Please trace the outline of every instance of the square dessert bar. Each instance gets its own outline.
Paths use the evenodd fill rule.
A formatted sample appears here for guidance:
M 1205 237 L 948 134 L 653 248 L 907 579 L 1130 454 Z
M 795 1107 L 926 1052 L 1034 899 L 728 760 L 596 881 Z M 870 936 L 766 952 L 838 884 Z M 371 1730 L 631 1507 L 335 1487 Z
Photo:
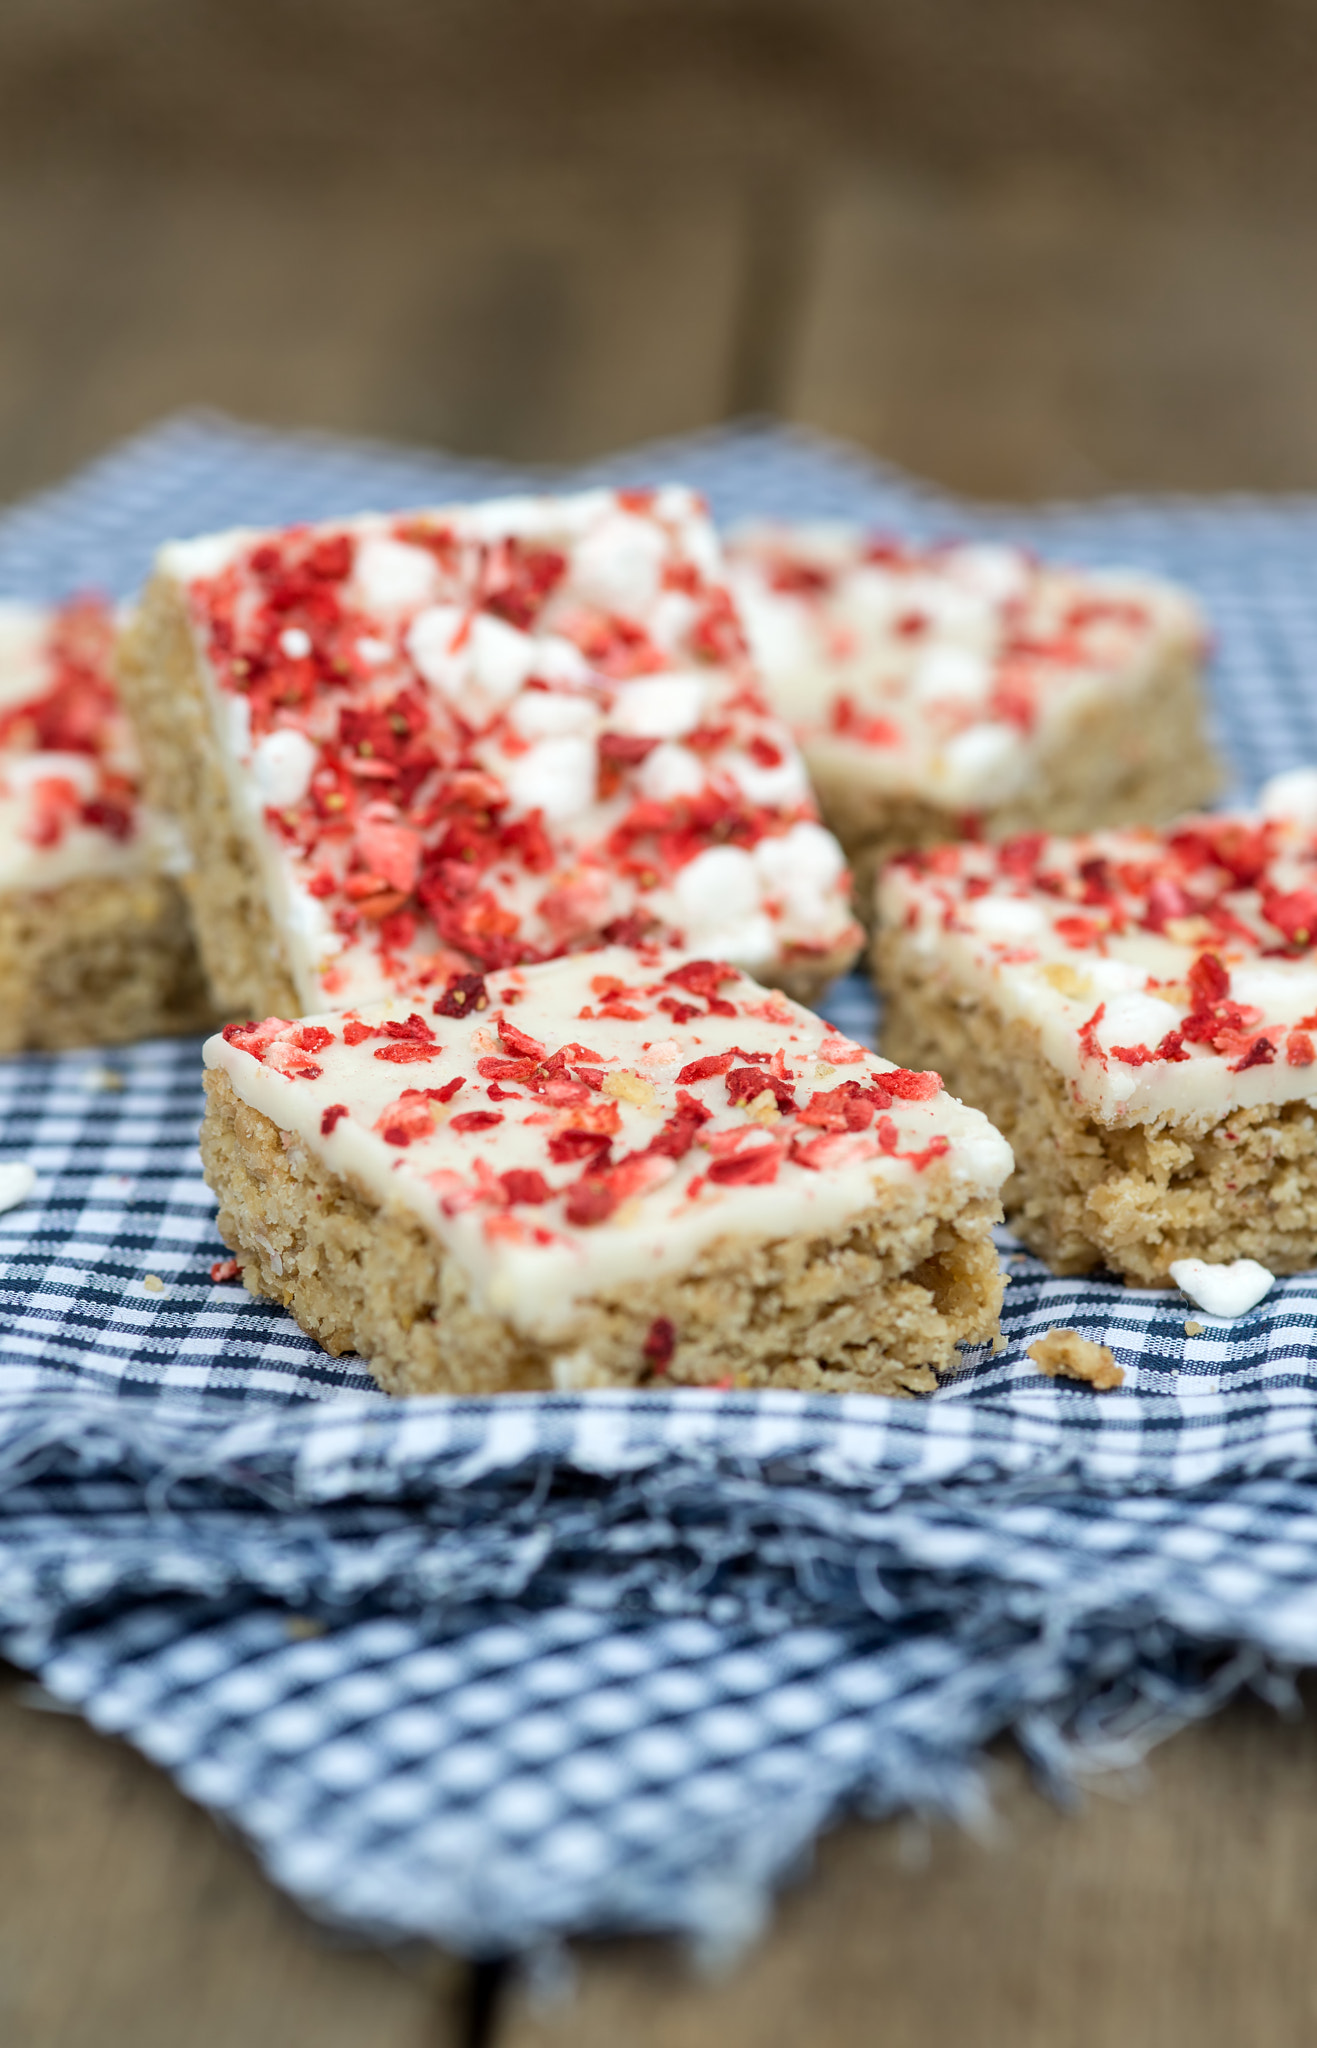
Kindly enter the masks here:
M 859 943 L 842 851 L 819 823 L 799 751 L 763 699 L 724 580 L 719 545 L 699 500 L 681 488 L 502 501 L 267 533 L 237 532 L 166 547 L 120 661 L 123 684 L 142 736 L 153 792 L 178 813 L 195 859 L 189 882 L 205 962 L 221 1005 L 240 1014 L 306 1013 L 444 985 L 452 972 L 501 968 L 607 942 L 654 938 L 729 957 L 799 995 L 812 995 L 853 960 Z
M 723 963 L 614 948 L 517 969 L 459 976 L 421 1010 L 400 997 L 301 1024 L 276 1018 L 228 1028 L 206 1044 L 208 1106 L 200 1144 L 224 1239 L 242 1262 L 248 1289 L 282 1302 L 330 1351 L 359 1350 L 386 1389 L 397 1393 L 680 1384 L 772 1386 L 889 1393 L 927 1391 L 956 1361 L 956 1345 L 994 1337 L 1004 1284 L 991 1235 L 1010 1151 L 984 1117 L 949 1098 L 936 1075 L 895 1069 L 794 1003 Z
M 1073 833 L 1107 824 L 1160 822 L 1213 796 L 1220 776 L 1204 734 L 1200 678 L 1206 634 L 1192 599 L 1170 584 L 1139 573 L 1081 571 L 1040 562 L 1018 547 L 978 544 L 915 547 L 877 538 L 856 527 L 824 524 L 747 526 L 727 541 L 732 586 L 769 694 L 800 739 L 823 813 L 856 867 L 858 904 L 867 918 L 876 866 L 903 847 L 962 837 L 998 838 L 1033 829 Z
M 1118 830 L 1066 839 L 1029 835 L 997 845 L 947 845 L 898 857 L 880 878 L 877 974 L 887 1005 L 882 1044 L 894 1057 L 937 1067 L 951 1089 L 983 1109 L 1014 1146 L 1017 1170 L 1005 1196 L 1010 1225 L 1059 1272 L 1080 1272 L 1103 1262 L 1133 1282 L 1166 1285 L 1170 1263 L 1189 1256 L 1215 1263 L 1249 1257 L 1275 1272 L 1317 1264 L 1317 771 L 1299 771 L 1268 786 L 1258 812 L 1191 817 L 1164 831 Z
M 113 617 L 100 601 L 82 597 L 53 610 L 11 602 L 0 603 L 0 1052 L 126 1041 L 197 1028 L 213 1020 L 177 879 L 182 850 L 176 835 L 139 800 L 137 749 L 112 684 Z

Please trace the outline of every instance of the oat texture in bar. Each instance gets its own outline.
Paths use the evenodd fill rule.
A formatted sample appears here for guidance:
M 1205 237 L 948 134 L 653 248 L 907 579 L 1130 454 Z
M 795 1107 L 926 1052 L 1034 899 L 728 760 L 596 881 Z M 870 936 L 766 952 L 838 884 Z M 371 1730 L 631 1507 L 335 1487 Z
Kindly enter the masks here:
M 386 1388 L 397 1393 L 684 1384 L 906 1393 L 927 1391 L 957 1360 L 956 1346 L 994 1337 L 1003 1287 L 991 1232 L 1011 1154 L 987 1119 L 949 1098 L 936 1075 L 895 1069 L 791 1001 L 720 962 L 613 948 L 528 967 L 460 976 L 422 1009 L 403 997 L 318 1019 L 229 1026 L 206 1045 L 208 1104 L 201 1147 L 224 1238 L 241 1262 L 247 1287 L 281 1302 L 331 1351 L 359 1350 Z
M 882 1044 L 894 1057 L 937 1068 L 950 1088 L 984 1110 L 1014 1145 L 1017 1171 L 1006 1192 L 1007 1221 L 1059 1272 L 1081 1272 L 1104 1262 L 1133 1283 L 1169 1284 L 1171 1263 L 1187 1258 L 1217 1263 L 1247 1258 L 1276 1273 L 1317 1263 L 1317 774 L 1306 769 L 1269 785 L 1256 812 L 1192 817 L 1163 832 L 1127 829 L 1064 839 L 1029 834 L 998 845 L 947 845 L 900 857 L 881 876 L 877 974 L 887 1005 Z
M 981 543 L 913 548 L 846 525 L 759 525 L 743 528 L 729 539 L 730 577 L 767 689 L 801 741 L 822 810 L 855 865 L 859 908 L 868 916 L 873 875 L 881 861 L 901 848 L 964 836 L 997 838 L 1035 829 L 1069 833 L 1111 824 L 1162 822 L 1214 795 L 1220 777 L 1204 732 L 1201 685 L 1205 632 L 1193 600 L 1175 586 L 1139 573 L 1078 571 L 1044 563 L 1017 547 Z
M 718 543 L 700 501 L 681 487 L 492 503 L 269 533 L 237 532 L 167 547 L 121 658 L 123 683 L 143 735 L 153 789 L 178 809 L 195 860 L 190 882 L 204 957 L 220 1001 L 230 1012 L 302 1014 L 441 986 L 454 971 L 498 969 L 606 942 L 654 938 L 731 958 L 802 998 L 816 994 L 858 951 L 843 855 L 818 820 L 802 759 L 786 727 L 765 705 L 726 586 Z
M 139 800 L 137 748 L 111 681 L 114 619 L 102 601 L 85 596 L 52 610 L 15 602 L 0 603 L 0 1052 L 126 1041 L 201 1027 L 213 1022 L 178 880 L 182 849 L 176 833 Z

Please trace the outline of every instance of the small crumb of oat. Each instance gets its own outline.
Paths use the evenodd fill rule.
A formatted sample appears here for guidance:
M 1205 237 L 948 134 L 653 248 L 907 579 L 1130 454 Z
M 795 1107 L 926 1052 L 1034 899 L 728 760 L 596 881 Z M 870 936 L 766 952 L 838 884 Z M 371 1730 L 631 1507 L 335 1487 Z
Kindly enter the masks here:
M 293 1640 L 311 1640 L 322 1636 L 327 1632 L 326 1625 L 322 1620 L 310 1615 L 293 1614 L 286 1618 L 286 1634 Z
M 165 1292 L 165 1282 L 156 1274 L 149 1272 L 143 1276 L 143 1286 L 145 1291 L 155 1294 L 161 1294 Z
M 1184 1324 L 1184 1334 L 1189 1337 L 1195 1337 L 1204 1333 L 1205 1326 L 1194 1319 L 1187 1319 Z
M 212 1283 L 219 1284 L 233 1281 L 240 1277 L 242 1269 L 235 1257 L 214 1260 L 210 1267 L 210 1278 Z
M 108 1092 L 123 1092 L 126 1082 L 121 1071 L 108 1066 L 92 1066 L 81 1070 L 78 1076 L 78 1085 L 87 1093 Z
M 1124 1383 L 1124 1370 L 1116 1362 L 1110 1348 L 1083 1337 L 1075 1329 L 1057 1328 L 1048 1332 L 1028 1347 L 1028 1355 L 1043 1373 L 1051 1377 L 1063 1376 L 1087 1382 L 1100 1392 L 1116 1388 Z

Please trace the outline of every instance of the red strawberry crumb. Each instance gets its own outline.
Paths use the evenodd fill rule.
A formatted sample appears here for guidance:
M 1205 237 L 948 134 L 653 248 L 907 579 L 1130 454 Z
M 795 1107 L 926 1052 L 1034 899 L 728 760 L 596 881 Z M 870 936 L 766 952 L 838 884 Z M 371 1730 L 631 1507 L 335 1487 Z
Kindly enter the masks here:
M 322 1114 L 320 1125 L 321 1135 L 326 1138 L 331 1135 L 338 1123 L 350 1113 L 347 1105 L 338 1103 L 327 1107 Z
M 236 1258 L 229 1257 L 213 1261 L 210 1267 L 210 1278 L 213 1284 L 222 1284 L 233 1281 L 240 1277 L 242 1269 Z
M 676 1339 L 674 1324 L 668 1317 L 658 1317 L 651 1323 L 642 1347 L 642 1354 L 650 1369 L 657 1375 L 664 1375 L 674 1352 Z
M 501 1124 L 505 1119 L 502 1112 L 479 1111 L 469 1111 L 456 1115 L 451 1119 L 450 1128 L 456 1132 L 467 1133 L 482 1131 Z

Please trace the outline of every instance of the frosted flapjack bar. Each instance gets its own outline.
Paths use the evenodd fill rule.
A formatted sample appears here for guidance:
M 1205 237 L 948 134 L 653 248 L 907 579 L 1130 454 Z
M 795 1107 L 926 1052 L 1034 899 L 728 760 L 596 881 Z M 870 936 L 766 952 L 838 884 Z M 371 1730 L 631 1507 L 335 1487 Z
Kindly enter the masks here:
M 661 940 L 728 957 L 800 995 L 812 995 L 852 960 L 858 945 L 843 854 L 818 819 L 802 761 L 787 728 L 765 705 L 726 586 L 718 543 L 700 502 L 686 489 L 671 488 L 489 503 L 260 533 L 242 531 L 167 546 L 121 658 L 123 684 L 141 732 L 153 791 L 175 808 L 194 854 L 189 883 L 205 965 L 228 1012 L 296 1015 L 441 986 L 454 971 L 491 970 L 611 941 Z
M 894 1057 L 937 1067 L 954 1091 L 981 1107 L 1014 1145 L 1017 1171 L 1005 1194 L 1008 1222 L 1059 1271 L 1078 1272 L 1103 1262 L 1137 1282 L 1165 1284 L 1173 1261 L 1252 1259 L 1271 1271 L 1291 1271 L 1317 1262 L 1317 771 L 1298 770 L 1269 784 L 1256 811 L 1190 817 L 1161 832 L 1121 830 L 1063 839 L 1031 835 L 995 846 L 947 845 L 900 857 L 885 869 L 879 888 L 878 978 L 887 1001 L 883 1045 Z
M 201 1145 L 208 1179 L 220 1198 L 219 1227 L 252 1290 L 280 1301 L 331 1351 L 359 1350 L 388 1390 L 481 1393 L 520 1388 L 714 1384 L 896 1393 L 928 1390 L 956 1361 L 956 1345 L 994 1337 L 1003 1285 L 991 1234 L 1010 1151 L 984 1117 L 949 1098 L 936 1074 L 897 1070 L 793 1002 L 721 962 L 609 948 L 540 965 L 457 977 L 423 1008 L 402 998 L 300 1023 L 277 1018 L 229 1027 L 206 1045 L 208 1107 Z
M 798 735 L 822 809 L 857 870 L 857 900 L 866 916 L 873 873 L 884 858 L 904 847 L 964 836 L 998 838 L 1034 828 L 1067 833 L 1111 824 L 1160 822 L 1213 796 L 1220 776 L 1205 737 L 1200 678 L 1207 636 L 1193 599 L 1166 581 L 1131 571 L 1085 571 L 1042 562 L 1022 549 L 992 542 L 913 547 L 840 524 L 757 524 L 728 537 L 731 580 L 769 695 Z
M 182 861 L 178 836 L 140 801 L 137 748 L 111 679 L 114 623 L 108 606 L 88 596 L 51 609 L 15 602 L 0 602 L 0 1052 L 118 1042 L 192 1029 L 212 1019 L 177 877 Z

